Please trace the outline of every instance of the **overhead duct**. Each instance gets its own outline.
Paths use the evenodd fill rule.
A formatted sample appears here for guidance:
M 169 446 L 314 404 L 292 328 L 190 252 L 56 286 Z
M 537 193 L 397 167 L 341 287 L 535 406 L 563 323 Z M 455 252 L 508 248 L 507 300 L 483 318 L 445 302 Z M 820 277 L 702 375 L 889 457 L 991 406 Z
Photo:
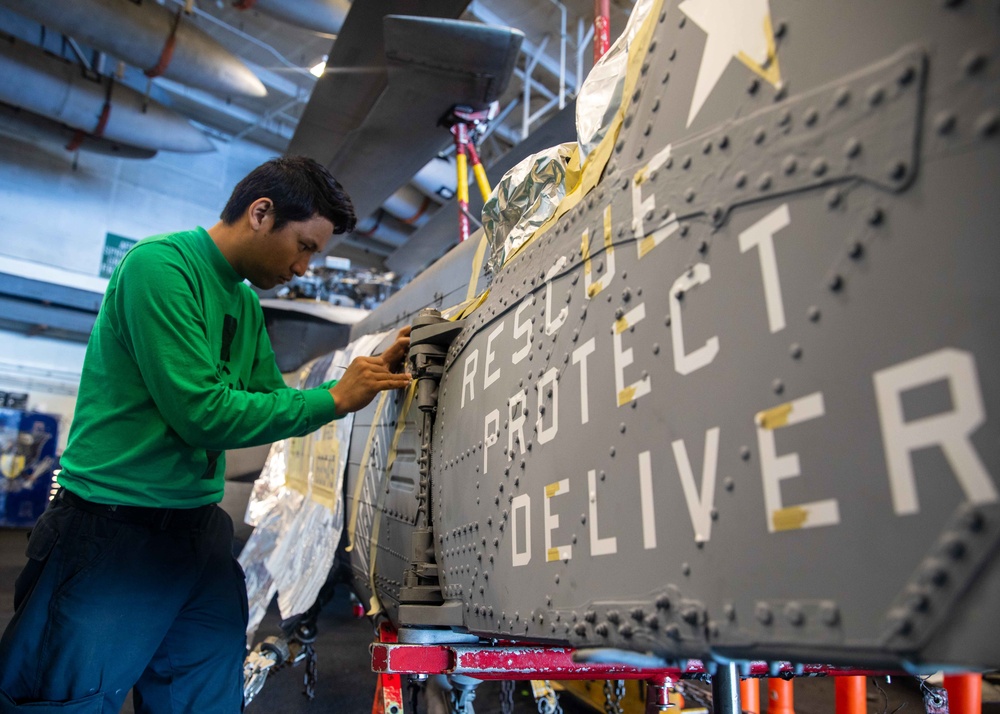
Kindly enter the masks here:
M 383 210 L 404 224 L 417 228 L 426 224 L 430 217 L 439 208 L 439 203 L 410 185 L 405 185 L 388 197 L 382 205 Z
M 162 76 L 215 93 L 262 97 L 267 95 L 266 88 L 247 66 L 208 35 L 193 25 L 180 8 L 174 12 L 152 1 L 141 2 L 114 0 L 0 0 L 2 4 L 19 13 L 141 69 L 150 77 Z
M 156 150 L 137 147 L 88 134 L 78 137 L 79 131 L 58 122 L 28 111 L 0 103 L 0 132 L 19 139 L 28 138 L 69 147 L 76 141 L 80 150 L 123 158 L 149 159 L 156 155 Z
M 278 20 L 306 29 L 334 35 L 339 33 L 351 5 L 350 0 L 297 0 L 293 3 L 286 0 L 236 0 L 232 5 L 238 10 L 257 10 Z
M 88 77 L 78 65 L 46 53 L 38 48 L 12 39 L 0 39 L 0 76 L 5 78 L 0 84 L 0 101 L 29 111 L 67 125 L 82 132 L 81 141 L 87 134 L 145 149 L 192 153 L 213 151 L 215 147 L 207 137 L 181 116 L 135 91 L 106 77 Z
M 440 201 L 447 201 L 454 197 L 456 191 L 457 177 L 455 162 L 451 158 L 435 157 L 419 170 L 413 178 L 411 184 L 426 196 L 433 197 Z
M 398 249 L 406 244 L 413 232 L 412 228 L 383 211 L 378 211 L 372 216 L 360 222 L 353 234 L 354 238 L 361 244 L 367 245 L 373 240 L 394 250 Z

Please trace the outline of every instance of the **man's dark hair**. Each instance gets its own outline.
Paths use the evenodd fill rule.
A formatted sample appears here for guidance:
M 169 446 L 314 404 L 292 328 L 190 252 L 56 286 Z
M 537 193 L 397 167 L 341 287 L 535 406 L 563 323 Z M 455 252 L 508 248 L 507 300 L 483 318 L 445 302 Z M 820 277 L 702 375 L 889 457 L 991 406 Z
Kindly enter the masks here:
M 256 168 L 238 183 L 221 214 L 222 221 L 228 225 L 234 224 L 253 202 L 260 198 L 267 197 L 273 202 L 274 220 L 274 229 L 279 229 L 289 222 L 307 220 L 318 214 L 332 222 L 336 234 L 354 231 L 356 219 L 352 202 L 341 185 L 327 169 L 313 159 L 303 156 L 290 156 L 273 159 Z

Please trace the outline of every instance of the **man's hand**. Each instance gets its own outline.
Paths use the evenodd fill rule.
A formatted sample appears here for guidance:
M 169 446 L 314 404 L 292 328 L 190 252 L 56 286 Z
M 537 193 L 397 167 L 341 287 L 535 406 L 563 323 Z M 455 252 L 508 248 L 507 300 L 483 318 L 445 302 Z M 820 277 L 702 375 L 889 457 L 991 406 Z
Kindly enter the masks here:
M 410 325 L 400 330 L 394 343 L 380 355 L 372 357 L 358 357 L 353 360 L 337 383 L 330 391 L 335 401 L 337 415 L 341 416 L 360 410 L 369 404 L 380 391 L 407 387 L 411 380 L 410 375 L 401 371 L 410 342 Z

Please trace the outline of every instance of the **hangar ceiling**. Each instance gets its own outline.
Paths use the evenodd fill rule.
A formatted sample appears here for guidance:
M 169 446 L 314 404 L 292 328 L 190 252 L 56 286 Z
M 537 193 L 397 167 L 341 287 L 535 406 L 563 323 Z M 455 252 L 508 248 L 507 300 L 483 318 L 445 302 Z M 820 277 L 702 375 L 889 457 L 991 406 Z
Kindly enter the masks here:
M 12 54 L 33 52 L 38 47 L 135 90 L 137 94 L 176 111 L 218 142 L 250 141 L 280 154 L 291 148 L 321 154 L 310 134 L 351 111 L 350 102 L 327 98 L 322 110 L 309 106 L 315 89 L 330 80 L 337 67 L 329 67 L 322 79 L 324 61 L 338 59 L 337 36 L 276 19 L 276 0 L 183 0 L 89 0 L 86 4 L 65 0 L 36 5 L 29 0 L 0 0 L 0 32 L 19 41 L 9 47 Z M 386 6 L 388 12 L 424 7 L 420 14 L 446 15 L 470 22 L 518 28 L 524 36 L 510 83 L 498 98 L 498 117 L 490 126 L 479 148 L 488 167 L 571 101 L 593 61 L 593 0 L 453 0 L 449 2 L 396 2 L 368 0 L 360 7 Z M 109 6 L 123 18 L 136 9 L 181 17 L 177 25 L 201 31 L 242 62 L 262 84 L 267 95 L 220 90 L 166 73 L 151 79 L 142 70 L 98 49 L 82 29 L 67 35 L 57 16 L 91 3 Z M 440 128 L 440 144 L 431 147 L 427 167 L 385 192 L 389 198 L 372 207 L 367 200 L 358 232 L 335 241 L 331 253 L 349 258 L 357 265 L 410 276 L 445 251 L 450 238 L 421 238 L 419 229 L 454 193 L 454 169 L 447 161 L 453 151 L 448 130 Z M 398 119 L 383 116 L 376 139 L 414 131 L 407 119 L 413 112 Z M 611 0 L 611 38 L 622 31 L 632 4 L 629 0 Z M 364 49 L 367 41 L 378 43 L 369 23 L 362 35 L 340 38 Z M 313 0 L 294 7 L 341 6 L 347 10 L 347 0 Z M 424 163 L 411 154 L 395 162 L 419 168 Z M 61 14 L 47 18 L 39 8 L 65 5 Z M 10 99 L 0 106 L 2 118 L 12 112 Z M 414 251 L 414 238 L 434 247 Z M 404 153 L 406 142 L 397 141 L 392 151 Z M 122 19 L 121 36 L 134 32 Z M 378 154 L 379 149 L 358 144 L 356 148 Z M 353 25 L 349 13 L 344 34 Z M 299 127 L 304 115 L 311 125 Z M 86 17 L 73 26 L 83 29 Z

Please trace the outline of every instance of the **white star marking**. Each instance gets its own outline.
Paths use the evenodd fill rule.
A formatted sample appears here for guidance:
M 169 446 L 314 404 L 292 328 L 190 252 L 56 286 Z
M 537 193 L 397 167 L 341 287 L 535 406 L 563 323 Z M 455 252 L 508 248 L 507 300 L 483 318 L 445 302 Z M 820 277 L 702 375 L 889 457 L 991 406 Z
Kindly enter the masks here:
M 707 37 L 686 126 L 690 125 L 726 69 L 731 59 L 735 57 L 776 87 L 780 81 L 771 26 L 768 0 L 686 0 L 680 4 L 679 9 L 707 33 Z

